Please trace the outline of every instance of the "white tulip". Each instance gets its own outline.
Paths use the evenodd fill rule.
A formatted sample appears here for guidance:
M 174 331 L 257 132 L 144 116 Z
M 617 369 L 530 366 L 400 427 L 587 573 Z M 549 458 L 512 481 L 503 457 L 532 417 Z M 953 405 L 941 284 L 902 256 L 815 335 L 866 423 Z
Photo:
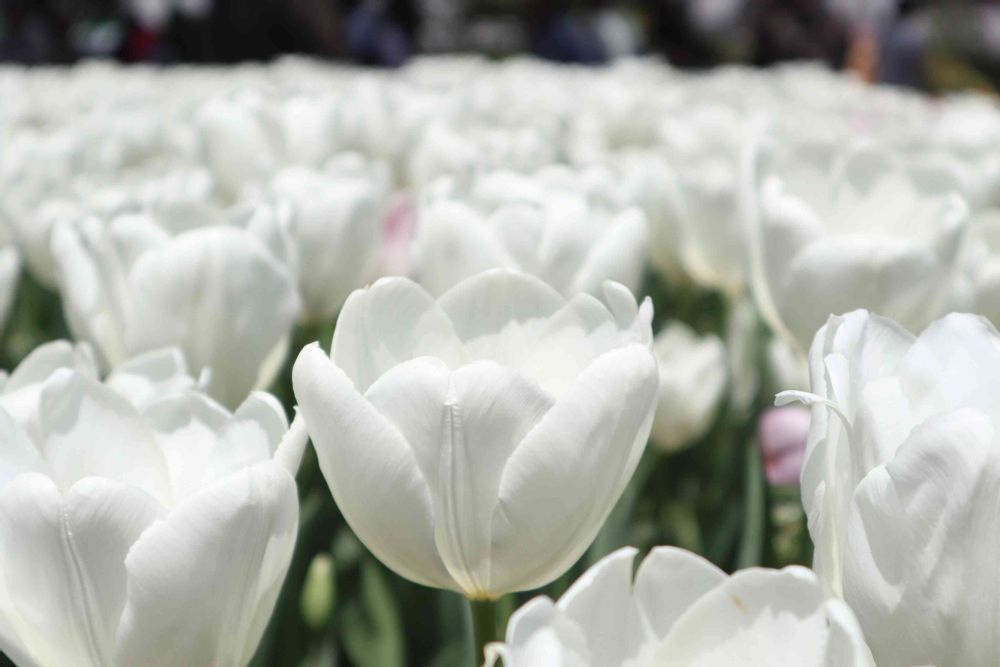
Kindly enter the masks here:
M 538 276 L 566 297 L 582 292 L 599 295 L 605 280 L 620 282 L 633 291 L 637 290 L 642 276 L 648 228 L 644 215 L 638 208 L 609 205 L 581 188 L 573 192 L 558 181 L 564 176 L 557 172 L 541 173 L 538 180 L 510 172 L 493 172 L 473 185 L 469 193 L 452 192 L 433 196 L 418 209 L 417 226 L 413 243 L 419 282 L 434 294 L 441 294 L 462 279 L 491 268 L 515 269 Z M 549 183 L 538 182 L 543 175 Z
M 814 573 L 797 565 L 780 570 L 751 568 L 729 576 L 698 555 L 673 547 L 655 547 L 639 566 L 633 581 L 633 562 L 638 550 L 627 546 L 603 558 L 586 572 L 556 603 L 544 596 L 529 601 L 510 618 L 505 643 L 488 645 L 486 666 L 491 667 L 502 657 L 504 667 L 732 667 L 736 665 L 779 667 L 870 667 L 872 663 L 855 617 L 842 601 L 825 596 Z
M 273 195 L 290 203 L 294 212 L 291 228 L 296 245 L 299 268 L 299 285 L 306 316 L 320 320 L 333 319 L 351 291 L 364 285 L 374 278 L 378 268 L 383 232 L 382 226 L 388 199 L 388 175 L 380 164 L 367 165 L 361 156 L 344 154 L 323 172 L 301 167 L 289 167 L 278 172 L 270 184 Z
M 0 649 L 22 666 L 57 667 L 244 665 L 251 659 L 268 620 L 291 559 L 297 528 L 297 495 L 293 476 L 306 441 L 303 428 L 289 429 L 283 410 L 272 396 L 255 392 L 233 414 L 197 390 L 176 386 L 154 398 L 134 381 L 141 376 L 156 383 L 164 364 L 142 359 L 127 370 L 133 379 L 114 388 L 89 377 L 86 360 L 66 344 L 35 353 L 12 376 L 0 401 L 0 429 L 5 444 L 0 466 Z M 31 428 L 23 429 L 6 409 L 15 397 L 31 416 Z
M 803 162 L 791 162 L 780 176 L 769 176 L 762 188 L 755 217 L 757 227 L 754 286 L 758 303 L 772 327 L 804 351 L 829 314 L 867 307 L 917 329 L 945 312 L 968 219 L 967 206 L 957 194 L 945 194 L 923 188 L 913 174 L 898 171 L 873 175 L 844 173 L 838 175 Z
M 506 271 L 489 271 L 461 282 L 436 300 L 407 278 L 387 278 L 351 295 L 340 314 L 329 357 L 316 344 L 303 349 L 292 370 L 295 394 L 335 500 L 355 533 L 382 562 L 407 579 L 482 599 L 541 586 L 563 573 L 586 549 L 629 480 L 644 449 L 653 417 L 657 388 L 656 361 L 650 349 L 652 307 L 647 299 L 640 308 L 629 291 L 614 282 L 605 285 L 606 306 L 587 294 L 567 300 L 535 277 Z
M 748 132 L 741 114 L 722 105 L 707 105 L 688 110 L 682 114 L 673 114 L 664 122 L 661 133 L 668 165 L 662 188 L 672 194 L 670 216 L 680 233 L 667 241 L 677 245 L 680 258 L 686 272 L 698 285 L 722 291 L 730 299 L 737 299 L 745 290 L 749 273 L 749 256 L 744 216 L 741 209 L 739 169 L 742 145 Z
M 268 385 L 280 367 L 299 305 L 293 275 L 254 232 L 227 225 L 192 229 L 172 236 L 146 215 L 119 216 L 105 223 L 91 217 L 78 226 L 58 226 L 53 237 L 53 253 L 58 263 L 64 310 L 72 333 L 94 346 L 105 370 L 143 351 L 172 346 L 180 348 L 196 372 L 211 368 L 211 394 L 229 407 L 238 405 L 252 389 Z
M 722 341 L 713 334 L 699 336 L 682 322 L 674 321 L 667 324 L 657 335 L 653 343 L 659 370 L 659 398 L 651 435 L 653 443 L 668 451 L 674 451 L 686 445 L 692 444 L 705 435 L 717 414 L 727 383 L 726 351 Z
M 879 667 L 931 664 L 941 667 L 980 667 L 995 664 L 1000 637 L 1000 616 L 996 604 L 996 540 L 1000 532 L 996 509 L 1000 473 L 1000 335 L 983 317 L 953 314 L 935 322 L 916 337 L 894 322 L 860 310 L 831 319 L 817 335 L 810 354 L 813 395 L 794 392 L 779 395 L 779 402 L 798 398 L 815 406 L 802 476 L 802 494 L 815 547 L 815 565 L 828 588 L 846 600 L 857 614 Z
M 223 194 L 231 199 L 235 198 L 248 186 L 258 185 L 266 181 L 278 166 L 283 156 L 284 145 L 279 123 L 259 95 L 248 93 L 230 98 L 218 98 L 207 101 L 197 112 L 196 125 L 198 129 L 205 160 Z

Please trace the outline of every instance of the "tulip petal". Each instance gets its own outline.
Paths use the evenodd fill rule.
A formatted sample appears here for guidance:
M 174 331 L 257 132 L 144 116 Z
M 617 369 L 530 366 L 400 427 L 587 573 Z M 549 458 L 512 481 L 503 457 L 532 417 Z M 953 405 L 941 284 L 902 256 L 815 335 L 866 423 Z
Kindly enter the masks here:
M 177 506 L 167 517 L 144 532 L 124 560 L 127 571 L 127 601 L 118 632 L 117 665 L 141 667 L 244 665 L 251 659 L 270 616 L 290 562 L 297 532 L 298 506 L 294 480 L 279 465 L 264 463 L 228 476 Z
M 514 450 L 551 407 L 554 400 L 532 382 L 507 368 L 490 362 L 475 362 L 452 373 L 445 402 L 442 407 L 443 435 L 440 441 L 438 483 L 431 488 L 435 503 L 435 541 L 442 559 L 452 576 L 469 596 L 508 592 L 506 586 L 494 584 L 491 526 L 504 467 Z M 503 567 L 510 567 L 510 561 L 501 561 Z
M 559 600 L 558 606 L 580 628 L 589 648 L 592 665 L 621 665 L 636 656 L 643 643 L 647 639 L 637 605 L 633 597 L 632 585 L 633 563 L 637 550 L 631 547 L 624 547 L 603 558 L 580 577 Z
M 210 393 L 225 405 L 235 408 L 254 387 L 268 385 L 272 378 L 259 375 L 272 350 L 282 343 L 300 309 L 296 289 L 289 271 L 275 260 L 261 243 L 250 234 L 234 227 L 218 226 L 185 232 L 167 244 L 140 257 L 130 271 L 128 288 L 136 295 L 135 316 L 129 320 L 128 345 L 132 353 L 172 345 L 180 346 L 195 373 L 208 366 L 212 369 Z
M 351 380 L 322 351 L 317 344 L 303 348 L 293 368 L 293 383 L 296 399 L 317 453 L 321 470 L 345 519 L 362 541 L 377 557 L 402 576 L 421 584 L 450 589 L 457 588 L 437 554 L 433 532 L 434 516 L 431 492 L 419 464 L 420 457 L 393 425 L 351 385 Z
M 661 639 L 666 637 L 677 620 L 693 603 L 726 579 L 726 574 L 707 560 L 690 552 L 674 547 L 655 547 L 642 562 L 636 574 L 633 594 L 648 630 L 653 638 Z
M 829 631 L 835 615 L 829 612 L 819 583 L 814 574 L 802 567 L 792 566 L 779 571 L 752 568 L 738 572 L 703 596 L 678 619 L 668 637 L 657 650 L 654 664 L 681 665 L 688 667 L 732 667 L 736 665 L 794 665 L 804 667 L 867 667 L 869 663 L 860 635 Z
M 542 280 L 530 275 L 509 270 L 497 269 L 477 274 L 455 285 L 439 297 L 438 304 L 451 321 L 457 335 L 467 345 L 484 337 L 501 334 L 518 324 L 549 317 L 563 306 L 565 301 L 558 293 Z
M 844 595 L 864 627 L 879 667 L 898 667 L 919 664 L 984 666 L 993 664 L 1000 651 L 1000 614 L 996 607 L 1000 581 L 996 575 L 996 537 L 1000 532 L 996 508 L 1000 502 L 1000 455 L 995 424 L 983 413 L 965 408 L 931 418 L 914 430 L 889 463 L 873 470 L 858 486 L 849 518 L 844 570 Z
M 92 379 L 67 369 L 60 369 L 45 384 L 39 403 L 40 449 L 57 483 L 64 491 L 84 477 L 95 475 L 126 482 L 146 491 L 163 503 L 168 504 L 171 494 L 165 458 L 157 445 L 152 432 L 133 406 L 117 393 Z
M 632 345 L 606 353 L 594 361 L 559 399 L 514 452 L 504 469 L 499 491 L 499 502 L 493 520 L 495 562 L 509 564 L 509 571 L 493 572 L 494 585 L 501 590 L 523 590 L 543 585 L 569 567 L 589 544 L 635 470 L 649 434 L 658 387 L 657 367 L 650 351 L 644 345 Z
M 46 472 L 47 466 L 41 457 L 33 442 L 28 438 L 24 432 L 4 410 L 0 409 L 0 441 L 3 447 L 3 454 L 0 458 L 0 490 L 19 475 L 24 472 Z
M 647 222 L 643 214 L 638 209 L 629 209 L 618 216 L 594 245 L 592 250 L 573 278 L 572 293 L 583 292 L 598 296 L 602 293 L 603 283 L 608 280 L 623 284 L 633 291 L 639 290 L 649 233 Z
M 432 356 L 442 359 L 451 367 L 457 367 L 465 357 L 465 353 L 449 319 L 429 294 L 422 288 L 406 278 L 383 278 L 367 289 L 354 291 L 347 300 L 339 316 L 331 347 L 331 357 L 353 383 L 358 392 L 365 392 L 377 378 L 392 367 L 404 361 L 422 356 Z
M 20 476 L 0 493 L 0 563 L 12 615 L 7 619 L 23 650 L 41 665 L 92 665 L 96 667 L 113 664 L 114 643 L 120 615 L 125 604 L 125 557 L 137 538 L 164 510 L 149 496 L 129 485 L 106 479 L 91 477 L 78 481 L 63 497 L 49 478 L 31 473 Z

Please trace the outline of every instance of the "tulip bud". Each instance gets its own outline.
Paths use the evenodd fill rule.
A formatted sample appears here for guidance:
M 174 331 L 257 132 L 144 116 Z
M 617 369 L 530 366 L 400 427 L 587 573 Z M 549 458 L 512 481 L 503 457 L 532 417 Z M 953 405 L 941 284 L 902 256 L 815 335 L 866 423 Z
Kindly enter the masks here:
M 314 557 L 308 568 L 301 596 L 300 609 L 303 617 L 309 627 L 317 631 L 321 630 L 326 627 L 335 606 L 335 571 L 333 559 L 327 553 L 320 553 Z

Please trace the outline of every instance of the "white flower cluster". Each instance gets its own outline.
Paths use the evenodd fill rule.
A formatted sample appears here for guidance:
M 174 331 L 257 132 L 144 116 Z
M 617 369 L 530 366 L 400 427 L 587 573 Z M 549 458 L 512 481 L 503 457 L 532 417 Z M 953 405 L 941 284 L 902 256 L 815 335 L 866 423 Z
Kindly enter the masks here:
M 616 551 L 590 570 L 558 602 L 538 598 L 519 611 L 486 658 L 513 667 L 801 666 L 976 667 L 996 664 L 1000 643 L 1000 591 L 995 574 L 1000 439 L 1000 313 L 1000 105 L 976 94 L 942 98 L 866 84 L 812 65 L 684 73 L 655 60 L 628 60 L 601 69 L 438 56 L 386 73 L 295 59 L 235 67 L 126 68 L 92 63 L 70 68 L 0 68 L 0 320 L 8 319 L 22 265 L 36 283 L 58 292 L 74 344 L 38 347 L 0 388 L 0 649 L 21 665 L 243 665 L 253 656 L 291 559 L 298 516 L 294 480 L 305 437 L 266 390 L 296 354 L 291 383 L 324 476 L 350 528 L 383 563 L 405 578 L 482 600 L 545 585 L 566 572 L 588 547 L 629 482 L 649 439 L 667 452 L 698 442 L 722 413 L 748 411 L 763 381 L 814 407 L 801 485 L 817 569 L 746 570 L 729 577 L 693 553 L 654 549 L 632 579 L 633 550 Z M 672 320 L 655 332 L 651 300 L 635 299 L 651 276 L 677 299 L 697 289 L 718 293 L 727 313 L 721 336 Z M 290 350 L 293 328 L 338 318 L 331 349 Z

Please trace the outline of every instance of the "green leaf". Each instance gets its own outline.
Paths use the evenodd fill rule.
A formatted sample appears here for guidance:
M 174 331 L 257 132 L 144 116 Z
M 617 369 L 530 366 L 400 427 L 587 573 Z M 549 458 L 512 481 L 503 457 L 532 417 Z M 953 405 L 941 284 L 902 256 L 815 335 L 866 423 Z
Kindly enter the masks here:
M 399 610 L 386 575 L 378 564 L 373 559 L 366 559 L 361 566 L 360 600 L 345 607 L 342 622 L 342 637 L 344 649 L 353 664 L 359 667 L 402 667 L 405 663 L 405 646 Z

